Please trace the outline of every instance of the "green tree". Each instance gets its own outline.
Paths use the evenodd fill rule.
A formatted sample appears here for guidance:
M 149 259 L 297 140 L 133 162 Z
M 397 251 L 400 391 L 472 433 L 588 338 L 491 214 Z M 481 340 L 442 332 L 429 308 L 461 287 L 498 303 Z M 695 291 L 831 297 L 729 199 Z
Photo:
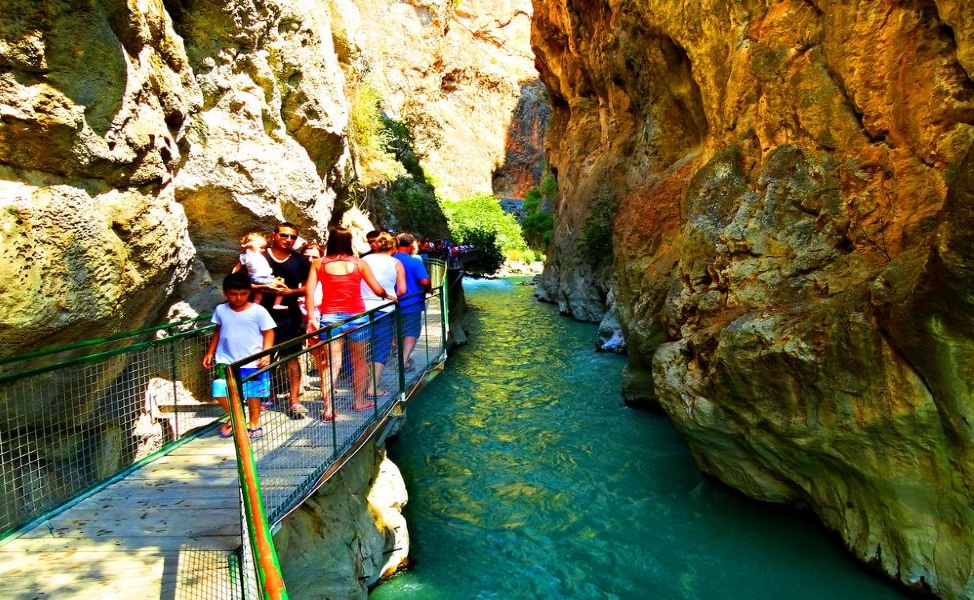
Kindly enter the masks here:
M 530 249 L 540 253 L 545 251 L 553 233 L 554 225 L 553 216 L 550 212 L 550 208 L 553 204 L 558 191 L 557 180 L 551 172 L 545 172 L 538 186 L 531 188 L 525 195 L 523 205 L 525 216 L 521 223 L 522 233 Z
M 552 214 L 544 211 L 536 211 L 535 213 L 527 217 L 522 221 L 521 226 L 523 235 L 529 247 L 542 252 L 547 246 L 552 236 L 554 225 Z
M 485 259 L 481 266 L 483 273 L 490 274 L 500 268 L 506 258 L 526 255 L 529 251 L 517 222 L 512 215 L 504 213 L 497 200 L 491 194 L 478 194 L 470 198 L 442 203 L 453 240 L 459 243 L 472 243 Z

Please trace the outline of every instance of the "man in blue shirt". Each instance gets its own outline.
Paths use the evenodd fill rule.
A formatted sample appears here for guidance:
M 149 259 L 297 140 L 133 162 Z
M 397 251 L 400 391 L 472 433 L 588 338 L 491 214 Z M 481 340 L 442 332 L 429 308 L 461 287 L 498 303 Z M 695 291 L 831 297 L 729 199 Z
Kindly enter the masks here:
M 415 237 L 408 233 L 402 233 L 397 236 L 398 251 L 392 256 L 402 262 L 405 268 L 407 285 L 406 294 L 399 297 L 399 305 L 403 320 L 403 359 L 407 369 L 413 368 L 410 356 L 416 344 L 422 329 L 426 293 L 431 290 L 430 277 L 422 260 L 415 255 L 418 251 L 418 243 Z

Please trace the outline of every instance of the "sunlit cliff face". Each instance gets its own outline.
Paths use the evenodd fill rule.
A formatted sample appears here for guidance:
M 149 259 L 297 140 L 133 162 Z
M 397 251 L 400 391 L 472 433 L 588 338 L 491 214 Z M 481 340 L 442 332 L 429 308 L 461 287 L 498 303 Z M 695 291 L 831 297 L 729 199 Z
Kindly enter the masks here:
M 705 2 L 693 7 L 673 2 L 536 2 L 533 45 L 554 106 L 547 155 L 560 180 L 557 225 L 541 294 L 579 318 L 598 320 L 612 291 L 630 355 L 628 400 L 661 405 L 688 439 L 701 467 L 751 496 L 812 507 L 826 525 L 840 532 L 856 554 L 904 582 L 952 599 L 974 596 L 971 474 L 973 349 L 971 338 L 972 162 L 974 27 L 964 3 Z M 588 255 L 583 233 L 597 230 L 604 205 L 612 208 L 610 259 Z
M 43 0 L 11 0 L 0 4 L 0 254 L 0 355 L 81 340 L 210 309 L 220 297 L 213 286 L 235 263 L 239 237 L 250 231 L 268 231 L 282 219 L 298 224 L 307 239 L 322 238 L 329 222 L 353 204 L 348 188 L 365 166 L 350 142 L 351 94 L 367 87 L 379 96 L 384 111 L 395 120 L 412 116 L 438 127 L 440 146 L 421 136 L 424 167 L 443 198 L 459 198 L 497 186 L 499 194 L 519 194 L 536 182 L 538 131 L 519 127 L 518 111 L 542 95 L 528 44 L 531 13 L 530 0 L 503 2 L 400 2 L 368 0 L 310 0 L 305 2 L 213 0 L 111 5 L 98 2 L 69 7 Z

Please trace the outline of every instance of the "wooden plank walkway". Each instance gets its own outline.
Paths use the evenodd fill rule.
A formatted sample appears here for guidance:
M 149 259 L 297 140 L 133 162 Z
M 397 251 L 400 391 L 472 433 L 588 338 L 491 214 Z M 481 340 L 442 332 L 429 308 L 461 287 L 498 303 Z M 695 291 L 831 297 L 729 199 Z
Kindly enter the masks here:
M 0 547 L 0 599 L 9 600 L 70 599 L 99 600 L 203 600 L 241 598 L 228 566 L 241 545 L 241 532 L 238 477 L 233 441 L 220 438 L 214 428 L 90 496 Z M 263 412 L 261 420 L 266 435 L 254 443 L 266 508 L 270 511 L 330 457 L 335 444 L 321 445 L 322 431 L 340 431 L 339 440 L 365 430 L 372 413 L 357 413 L 351 410 L 350 390 L 341 390 L 342 399 L 336 399 L 337 420 L 333 425 L 314 418 L 322 409 L 320 398 L 314 401 L 308 393 L 303 401 L 313 417 L 294 421 L 275 409 Z M 444 356 L 433 356 L 421 341 L 414 355 L 418 366 L 407 377 L 407 398 L 423 384 L 428 360 L 440 365 Z M 296 453 L 303 455 L 304 460 L 294 461 Z M 396 402 L 391 396 L 381 406 Z M 395 368 L 386 375 L 397 378 Z
M 0 547 L 0 578 L 3 582 L 0 596 L 13 600 L 79 598 L 90 600 L 129 599 L 234 598 L 228 578 L 227 561 L 240 545 L 239 493 L 234 446 L 230 440 L 219 438 L 214 431 L 180 447 L 87 498 L 30 531 Z

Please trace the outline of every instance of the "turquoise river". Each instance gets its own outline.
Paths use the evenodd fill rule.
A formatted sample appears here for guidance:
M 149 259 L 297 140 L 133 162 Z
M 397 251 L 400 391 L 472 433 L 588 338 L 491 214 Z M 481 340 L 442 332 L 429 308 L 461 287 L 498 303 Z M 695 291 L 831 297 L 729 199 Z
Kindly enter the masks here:
M 787 600 L 900 599 L 907 597 L 891 585 L 874 577 L 846 554 L 839 541 L 806 517 L 747 499 L 699 473 L 685 443 L 663 415 L 625 408 L 619 393 L 625 358 L 592 352 L 595 328 L 558 315 L 556 308 L 533 300 L 533 288 L 516 279 L 481 281 L 463 282 L 472 312 L 469 345 L 453 352 L 445 371 L 409 405 L 405 428 L 389 445 L 390 456 L 401 468 L 410 496 L 406 511 L 411 540 L 411 567 L 373 590 L 372 600 L 441 599 L 600 599 Z

